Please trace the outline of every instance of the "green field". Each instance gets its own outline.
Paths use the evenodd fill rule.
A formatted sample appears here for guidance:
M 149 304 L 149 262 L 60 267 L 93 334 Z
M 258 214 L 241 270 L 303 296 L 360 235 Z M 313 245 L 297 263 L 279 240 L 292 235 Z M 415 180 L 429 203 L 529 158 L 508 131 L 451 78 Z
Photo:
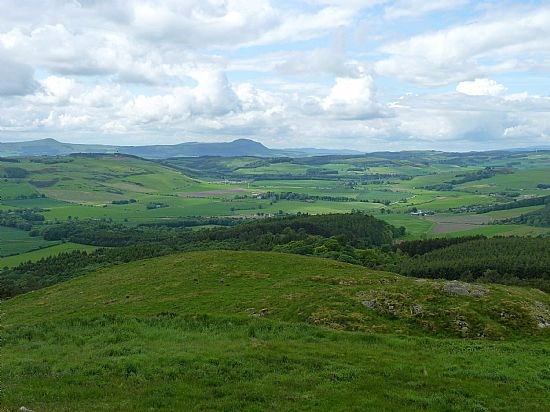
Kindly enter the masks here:
M 374 216 L 379 219 L 383 220 L 397 227 L 404 226 L 407 230 L 407 239 L 417 239 L 428 235 L 435 226 L 436 225 L 432 222 L 405 214 L 375 214 Z
M 8 256 L 23 253 L 42 248 L 54 245 L 59 242 L 50 242 L 45 240 L 40 237 L 31 237 L 28 232 L 13 228 L 0 226 L 0 257 Z
M 0 402 L 6 410 L 16 410 L 22 405 L 35 410 L 137 410 L 160 409 L 185 410 L 450 410 L 523 410 L 542 411 L 550 409 L 548 369 L 550 364 L 547 329 L 537 327 L 537 317 L 547 316 L 539 304 L 550 305 L 548 295 L 535 290 L 484 284 L 485 295 L 479 298 L 447 295 L 442 289 L 443 281 L 418 281 L 329 260 L 273 253 L 217 251 L 182 254 L 116 266 L 53 287 L 29 293 L 0 303 L 3 319 L 0 378 Z M 376 302 L 372 309 L 360 303 L 365 300 Z
M 96 249 L 94 246 L 84 245 L 67 242 L 68 243 L 55 244 L 51 246 L 44 247 L 41 249 L 15 255 L 0 258 L 0 268 L 17 266 L 21 263 L 31 261 L 33 262 L 49 256 L 54 256 L 60 253 L 76 250 L 92 251 Z
M 506 210 L 495 211 L 486 213 L 490 217 L 495 220 L 500 220 L 515 217 L 542 209 L 544 207 L 542 206 L 536 206 L 524 207 Z
M 495 224 L 493 225 L 488 225 L 480 226 L 476 228 L 462 231 L 458 231 L 435 235 L 438 236 L 449 236 L 454 237 L 467 236 L 482 235 L 490 237 L 493 236 L 550 236 L 550 228 L 543 228 L 524 225 Z
M 510 190 L 519 190 L 521 194 L 539 194 L 541 189 L 537 189 L 537 185 L 543 183 L 549 183 L 548 167 L 543 169 L 536 169 L 520 170 L 508 175 L 498 175 L 494 177 L 475 182 L 466 183 L 458 186 L 462 190 L 479 193 L 486 193 Z

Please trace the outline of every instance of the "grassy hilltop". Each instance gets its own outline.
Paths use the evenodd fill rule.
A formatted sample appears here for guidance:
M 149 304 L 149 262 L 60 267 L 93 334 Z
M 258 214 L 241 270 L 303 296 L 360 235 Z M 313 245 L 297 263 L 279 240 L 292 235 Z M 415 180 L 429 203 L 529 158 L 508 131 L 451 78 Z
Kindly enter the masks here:
M 2 302 L 2 355 L 0 404 L 9 411 L 24 406 L 36 410 L 143 410 L 151 408 L 209 410 L 366 410 L 492 410 L 506 408 L 543 411 L 550 407 L 548 328 L 541 327 L 550 322 L 550 297 L 535 289 L 414 279 L 325 259 L 276 253 L 211 251 L 173 255 L 114 266 L 55 286 L 33 292 Z

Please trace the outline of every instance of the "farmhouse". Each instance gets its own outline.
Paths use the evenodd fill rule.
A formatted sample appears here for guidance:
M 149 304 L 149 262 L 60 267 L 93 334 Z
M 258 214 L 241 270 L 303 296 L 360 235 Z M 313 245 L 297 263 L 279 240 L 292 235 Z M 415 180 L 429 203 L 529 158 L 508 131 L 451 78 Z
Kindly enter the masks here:
M 412 216 L 424 216 L 432 215 L 436 214 L 432 211 L 428 211 L 416 210 L 417 211 L 413 211 L 409 214 Z

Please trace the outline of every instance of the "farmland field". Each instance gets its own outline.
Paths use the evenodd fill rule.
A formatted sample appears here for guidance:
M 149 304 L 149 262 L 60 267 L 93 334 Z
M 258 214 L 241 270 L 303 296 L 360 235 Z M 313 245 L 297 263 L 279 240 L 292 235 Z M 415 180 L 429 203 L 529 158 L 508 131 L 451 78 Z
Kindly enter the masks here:
M 57 242 L 50 242 L 38 237 L 31 237 L 28 232 L 13 228 L 5 227 L 0 226 L 0 257 L 13 255 L 47 247 L 55 244 Z
M 211 157 L 170 159 L 157 162 L 122 155 L 104 155 L 24 158 L 18 159 L 17 168 L 25 170 L 24 177 L 0 179 L 0 210 L 34 209 L 44 216 L 46 224 L 74 219 L 108 220 L 132 226 L 192 217 L 260 217 L 301 213 L 320 214 L 349 212 L 353 210 L 367 211 L 388 222 L 406 228 L 405 240 L 433 236 L 454 236 L 465 233 L 482 233 L 488 235 L 542 235 L 550 233 L 548 228 L 528 226 L 524 224 L 495 224 L 499 221 L 540 210 L 542 205 L 493 211 L 480 215 L 474 212 L 479 208 L 547 195 L 544 184 L 548 183 L 550 154 L 544 152 L 515 154 L 503 152 L 491 155 L 469 154 L 463 155 L 432 152 L 416 152 L 397 156 L 385 153 L 360 156 L 332 156 L 304 158 Z M 10 246 L 9 254 L 27 251 L 49 245 L 38 239 L 25 238 L 17 245 Z M 410 216 L 411 210 L 422 210 L 434 215 L 423 217 Z M 0 176 L 4 166 L 0 162 Z
M 87 245 L 83 245 L 67 242 L 68 243 L 55 244 L 52 246 L 47 246 L 33 251 L 21 253 L 15 255 L 4 257 L 0 257 L 0 268 L 17 266 L 21 263 L 31 261 L 36 261 L 45 257 L 54 256 L 60 253 L 76 250 L 92 251 L 96 249 L 95 247 Z

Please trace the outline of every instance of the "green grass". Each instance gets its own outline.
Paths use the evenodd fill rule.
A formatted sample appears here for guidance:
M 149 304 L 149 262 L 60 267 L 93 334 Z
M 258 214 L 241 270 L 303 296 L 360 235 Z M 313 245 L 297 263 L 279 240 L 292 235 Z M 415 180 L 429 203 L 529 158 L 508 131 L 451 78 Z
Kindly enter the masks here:
M 536 169 L 520 170 L 510 174 L 499 174 L 491 178 L 470 182 L 457 186 L 457 189 L 482 193 L 492 193 L 509 190 L 523 192 L 523 194 L 528 194 L 532 193 L 536 194 L 543 195 L 544 191 L 535 187 L 539 184 L 548 182 L 548 168 L 543 169 Z
M 3 200 L 14 199 L 20 196 L 30 196 L 35 195 L 38 193 L 34 187 L 33 187 L 25 181 L 20 179 L 0 179 L 0 199 Z
M 69 206 L 71 205 L 58 200 L 48 198 L 44 198 L 40 197 L 38 198 L 25 199 L 13 200 L 7 200 L 3 202 L 4 205 L 19 209 L 23 209 L 27 208 L 32 209 L 45 209 L 54 207 Z
M 0 257 L 23 253 L 53 245 L 59 242 L 53 242 L 47 241 L 39 237 L 33 237 L 29 236 L 29 232 L 13 228 L 0 226 Z
M 31 261 L 36 261 L 47 257 L 56 255 L 63 252 L 67 252 L 75 250 L 79 250 L 92 251 L 96 249 L 96 247 L 87 245 L 82 245 L 68 242 L 66 243 L 56 244 L 40 249 L 15 255 L 0 258 L 0 268 L 17 266 L 21 263 Z
M 276 164 L 272 164 L 268 166 L 262 166 L 254 168 L 247 168 L 237 169 L 235 173 L 245 176 L 251 174 L 265 175 L 274 174 L 286 174 L 301 175 L 305 175 L 307 170 L 311 168 L 304 165 L 293 164 L 289 163 L 280 163 Z
M 272 253 L 215 251 L 183 254 L 116 266 L 56 286 L 26 294 L 1 303 L 3 329 L 0 403 L 9 411 L 24 406 L 37 410 L 269 410 L 447 410 L 451 411 L 515 409 L 543 411 L 550 407 L 548 372 L 550 368 L 548 333 L 536 326 L 537 301 L 548 306 L 549 296 L 536 290 L 490 285 L 486 296 L 479 298 L 449 296 L 442 292 L 440 281 L 417 282 L 412 279 L 327 260 Z M 467 322 L 475 339 L 463 339 L 456 320 Z M 375 299 L 379 305 L 374 311 L 361 305 L 363 299 Z M 421 305 L 424 313 L 414 315 L 410 305 Z M 485 338 L 476 337 L 479 330 Z
M 532 206 L 512 209 L 506 210 L 495 211 L 486 213 L 485 215 L 491 216 L 493 219 L 498 220 L 511 218 L 521 216 L 519 215 L 530 213 L 541 209 L 545 206 L 540 205 L 538 206 Z
M 404 226 L 407 232 L 405 239 L 417 239 L 426 235 L 435 227 L 435 223 L 407 214 L 397 214 L 373 214 L 377 218 L 383 220 L 397 227 Z
M 33 162 L 24 158 L 17 166 L 28 171 L 28 176 L 24 179 L 5 179 L 0 182 L 2 193 L 6 192 L 5 198 L 12 198 L 32 188 L 33 193 L 42 193 L 53 199 L 67 202 L 88 204 L 109 203 L 113 200 L 118 200 L 135 196 L 145 196 L 149 194 L 169 194 L 191 190 L 202 187 L 200 183 L 174 170 L 155 163 L 134 158 L 121 156 L 101 156 L 96 158 L 80 157 L 72 157 L 64 158 L 59 162 L 51 164 L 45 164 Z
M 550 228 L 543 228 L 524 225 L 489 224 L 491 225 L 483 225 L 473 229 L 433 235 L 437 237 L 454 237 L 467 236 L 482 235 L 490 237 L 493 236 L 537 236 L 541 235 L 546 236 L 550 236 Z

